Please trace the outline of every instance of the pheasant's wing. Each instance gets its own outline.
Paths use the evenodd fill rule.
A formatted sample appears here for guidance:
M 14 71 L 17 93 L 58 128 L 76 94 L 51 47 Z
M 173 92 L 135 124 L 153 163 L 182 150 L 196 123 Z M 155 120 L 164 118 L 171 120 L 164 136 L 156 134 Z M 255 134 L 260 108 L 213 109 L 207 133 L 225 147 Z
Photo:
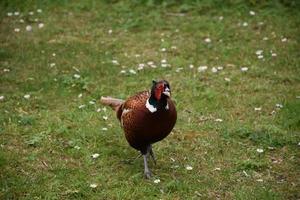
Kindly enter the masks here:
M 148 91 L 142 91 L 133 96 L 129 97 L 119 108 L 117 112 L 117 116 L 119 120 L 121 120 L 121 116 L 130 110 L 132 110 L 139 109 L 145 105 L 146 101 L 149 97 L 150 96 L 150 92 Z

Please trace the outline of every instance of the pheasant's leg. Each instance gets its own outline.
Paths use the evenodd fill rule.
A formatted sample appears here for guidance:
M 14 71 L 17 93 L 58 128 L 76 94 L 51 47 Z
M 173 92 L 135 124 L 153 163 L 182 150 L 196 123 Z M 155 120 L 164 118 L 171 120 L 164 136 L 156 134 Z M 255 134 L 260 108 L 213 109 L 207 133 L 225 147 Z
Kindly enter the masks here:
M 152 145 L 150 145 L 149 148 L 150 157 L 153 159 L 155 166 L 156 164 L 156 160 L 152 149 Z
M 151 177 L 151 173 L 148 167 L 147 158 L 147 156 L 148 152 L 147 154 L 143 154 L 144 162 L 144 174 L 145 178 L 150 179 Z

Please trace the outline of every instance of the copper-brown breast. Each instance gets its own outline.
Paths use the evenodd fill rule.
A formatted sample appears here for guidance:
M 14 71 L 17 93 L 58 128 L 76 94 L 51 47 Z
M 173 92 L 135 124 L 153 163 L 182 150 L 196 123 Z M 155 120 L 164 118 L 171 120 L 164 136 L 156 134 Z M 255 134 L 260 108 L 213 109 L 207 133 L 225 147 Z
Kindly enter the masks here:
M 168 109 L 164 108 L 155 112 L 151 113 L 145 106 L 146 102 L 149 97 L 149 92 L 144 91 L 128 99 L 123 105 L 121 110 L 118 115 L 125 133 L 126 138 L 130 145 L 135 148 L 139 150 L 143 150 L 148 145 L 156 142 L 161 140 L 167 136 L 171 131 L 176 123 L 177 115 L 175 107 L 173 102 L 168 98 Z

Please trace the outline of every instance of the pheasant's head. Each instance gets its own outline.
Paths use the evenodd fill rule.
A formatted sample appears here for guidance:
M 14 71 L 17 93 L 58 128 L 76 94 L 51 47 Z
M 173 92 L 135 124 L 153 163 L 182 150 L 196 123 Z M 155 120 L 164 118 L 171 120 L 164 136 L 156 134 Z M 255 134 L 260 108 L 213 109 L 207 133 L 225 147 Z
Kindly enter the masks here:
M 171 91 L 169 83 L 165 80 L 158 81 L 158 82 L 153 80 L 153 85 L 151 91 L 151 96 L 155 97 L 156 100 L 159 101 L 163 99 L 166 99 L 170 97 L 171 95 Z

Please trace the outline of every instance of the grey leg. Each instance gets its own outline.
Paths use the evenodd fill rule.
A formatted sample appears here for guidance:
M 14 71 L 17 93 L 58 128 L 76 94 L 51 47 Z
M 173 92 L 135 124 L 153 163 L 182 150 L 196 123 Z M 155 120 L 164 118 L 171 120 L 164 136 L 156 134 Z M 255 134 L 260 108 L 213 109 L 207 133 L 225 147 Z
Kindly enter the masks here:
M 144 162 L 144 174 L 145 178 L 150 179 L 151 177 L 151 173 L 148 167 L 147 158 L 147 154 L 143 154 Z
M 150 157 L 152 158 L 155 165 L 156 165 L 156 160 L 152 149 L 152 145 L 150 145 L 149 148 Z

